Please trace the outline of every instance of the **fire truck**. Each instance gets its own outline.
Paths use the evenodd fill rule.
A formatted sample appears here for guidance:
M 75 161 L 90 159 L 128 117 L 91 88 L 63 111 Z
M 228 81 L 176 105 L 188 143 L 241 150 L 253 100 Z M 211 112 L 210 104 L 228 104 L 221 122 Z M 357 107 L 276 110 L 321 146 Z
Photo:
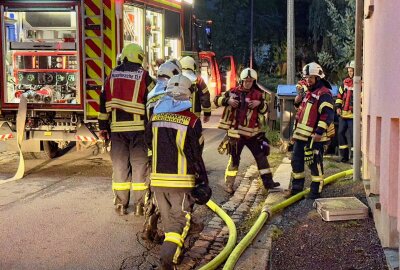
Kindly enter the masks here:
M 0 90 L 0 151 L 16 149 L 17 116 L 21 99 L 27 99 L 26 117 L 23 134 L 22 151 L 37 156 L 52 158 L 57 154 L 58 149 L 73 141 L 78 141 L 85 145 L 98 142 L 97 129 L 97 119 L 99 108 L 99 97 L 104 80 L 116 64 L 118 54 L 126 44 L 133 42 L 141 45 L 147 54 L 146 65 L 151 73 L 156 72 L 152 68 L 158 58 L 167 59 L 180 57 L 183 44 L 183 19 L 184 9 L 192 9 L 191 1 L 167 0 L 78 0 L 0 0 Z

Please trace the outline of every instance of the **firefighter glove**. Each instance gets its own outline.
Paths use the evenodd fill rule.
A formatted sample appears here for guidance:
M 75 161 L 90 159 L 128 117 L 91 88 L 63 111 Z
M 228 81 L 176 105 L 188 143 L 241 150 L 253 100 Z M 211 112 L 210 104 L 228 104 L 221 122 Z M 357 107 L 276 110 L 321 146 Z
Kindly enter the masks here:
M 202 183 L 197 185 L 192 189 L 191 194 L 197 204 L 202 205 L 206 204 L 209 200 L 211 198 L 212 192 L 212 191 L 208 184 Z
M 304 158 L 305 164 L 309 166 L 309 165 L 313 164 L 314 160 L 314 152 L 312 146 L 313 148 L 313 140 L 312 140 L 309 146 L 305 146 L 304 149 Z
M 229 137 L 226 135 L 221 142 L 218 147 L 218 153 L 222 155 L 222 154 L 226 153 L 224 154 L 229 154 L 230 150 L 229 152 Z

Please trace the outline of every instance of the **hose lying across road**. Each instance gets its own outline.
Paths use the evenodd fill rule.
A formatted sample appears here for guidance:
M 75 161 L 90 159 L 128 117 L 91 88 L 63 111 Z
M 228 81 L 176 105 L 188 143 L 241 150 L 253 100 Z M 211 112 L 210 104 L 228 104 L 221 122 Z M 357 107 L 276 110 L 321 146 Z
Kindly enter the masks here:
M 0 185 L 12 181 L 18 180 L 22 178 L 23 178 L 25 171 L 25 163 L 21 148 L 24 137 L 25 124 L 27 111 L 27 99 L 23 96 L 21 96 L 19 107 L 17 115 L 16 124 L 17 135 L 17 139 L 16 141 L 19 153 L 19 163 L 17 171 L 13 177 L 5 180 L 1 179 Z
M 260 215 L 250 230 L 234 249 L 233 248 L 236 242 L 237 234 L 235 225 L 230 217 L 220 208 L 216 204 L 210 200 L 207 204 L 208 207 L 219 215 L 227 224 L 229 231 L 229 236 L 228 243 L 218 256 L 204 266 L 200 268 L 202 270 L 215 269 L 228 258 L 222 270 L 229 270 L 233 269 L 244 250 L 249 246 L 260 231 L 269 217 L 290 205 L 300 200 L 310 192 L 309 188 L 289 198 L 270 207 L 264 206 Z M 324 179 L 324 185 L 329 184 L 339 179 L 353 174 L 353 168 L 330 176 Z

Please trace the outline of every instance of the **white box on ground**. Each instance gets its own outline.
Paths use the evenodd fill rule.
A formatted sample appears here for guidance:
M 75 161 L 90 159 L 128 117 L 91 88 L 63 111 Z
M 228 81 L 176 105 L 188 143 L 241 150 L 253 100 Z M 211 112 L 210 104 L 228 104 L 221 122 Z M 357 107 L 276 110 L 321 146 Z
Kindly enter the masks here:
M 368 215 L 368 207 L 358 199 L 355 197 L 337 197 L 333 198 L 325 198 L 315 199 L 314 206 L 324 221 L 352 220 L 353 219 L 365 219 Z

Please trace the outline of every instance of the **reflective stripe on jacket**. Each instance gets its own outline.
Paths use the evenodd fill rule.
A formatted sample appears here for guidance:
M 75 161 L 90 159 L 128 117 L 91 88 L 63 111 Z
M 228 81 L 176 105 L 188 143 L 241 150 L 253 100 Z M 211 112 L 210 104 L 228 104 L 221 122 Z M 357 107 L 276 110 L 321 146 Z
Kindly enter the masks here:
M 228 135 L 231 137 L 238 137 L 241 135 L 248 137 L 256 136 L 260 131 L 260 119 L 259 114 L 264 114 L 267 112 L 268 108 L 263 92 L 254 87 L 247 92 L 242 90 L 242 85 L 231 90 L 227 91 L 222 95 L 215 98 L 214 102 L 216 106 L 226 106 L 221 117 L 220 122 L 218 127 L 221 129 L 228 130 Z M 228 105 L 228 101 L 231 97 L 239 101 L 239 105 L 236 109 Z M 257 100 L 261 101 L 260 105 L 254 109 L 250 109 L 248 106 L 250 100 Z
M 320 85 L 316 90 L 311 90 L 307 92 L 302 102 L 296 115 L 296 122 L 293 137 L 295 139 L 306 141 L 310 138 L 312 134 L 316 133 L 323 136 L 322 137 L 321 141 L 328 141 L 329 137 L 327 136 L 327 132 L 328 126 L 332 123 L 334 114 L 333 109 L 333 104 L 332 95 L 329 89 L 324 86 Z
M 152 166 L 151 181 L 150 185 L 154 188 L 176 188 L 181 189 L 183 188 L 190 189 L 194 187 L 196 183 L 196 179 L 195 175 L 206 175 L 203 161 L 201 155 L 202 150 L 201 143 L 203 139 L 201 121 L 190 110 L 176 113 L 166 113 L 154 114 L 146 129 L 146 143 L 152 150 Z
M 353 79 L 351 78 L 346 78 L 343 82 L 343 84 L 339 89 L 338 95 L 335 103 L 336 107 L 341 109 L 341 115 L 339 115 L 343 118 L 353 118 Z
M 100 97 L 100 112 L 98 117 L 100 129 L 105 130 L 109 129 L 114 132 L 144 131 L 147 120 L 145 107 L 148 91 L 152 89 L 155 84 L 147 72 L 140 65 L 128 62 L 121 65 L 114 69 L 106 81 Z

